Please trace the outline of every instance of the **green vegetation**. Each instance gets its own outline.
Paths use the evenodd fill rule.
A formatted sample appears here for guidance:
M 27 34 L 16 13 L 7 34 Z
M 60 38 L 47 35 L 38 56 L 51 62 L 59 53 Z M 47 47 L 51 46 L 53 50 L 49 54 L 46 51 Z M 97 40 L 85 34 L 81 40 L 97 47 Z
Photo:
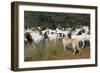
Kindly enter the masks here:
M 43 46 L 43 43 L 39 43 L 38 45 L 34 47 L 34 45 L 33 44 L 29 45 L 30 44 L 25 45 L 24 60 L 27 61 L 39 61 L 54 60 L 60 60 L 75 59 L 79 59 L 90 58 L 90 48 L 86 48 L 82 49 L 81 53 L 79 54 L 81 55 L 75 54 L 77 55 L 72 55 L 73 51 L 72 49 L 68 49 L 68 47 L 65 53 L 61 42 L 62 41 L 58 42 L 58 40 L 56 45 L 54 42 L 55 41 L 51 41 L 47 43 Z
M 24 19 L 25 17 L 24 23 L 25 21 L 25 27 L 32 27 L 43 26 L 50 27 L 51 25 L 55 25 L 57 28 L 57 26 L 66 27 L 79 27 L 83 25 L 88 25 L 89 27 L 90 21 L 90 14 L 86 14 L 72 13 L 59 13 L 55 12 L 57 13 L 51 12 L 39 12 L 29 11 L 25 11 L 24 14 Z
M 34 61 L 47 60 L 60 59 L 60 56 L 61 58 L 64 54 L 63 49 L 63 47 L 60 41 L 58 44 L 53 43 L 55 42 L 53 41 L 48 42 L 50 43 L 46 43 L 43 47 L 43 43 L 39 43 L 38 45 L 34 47 L 33 44 L 29 45 L 29 44 L 25 46 L 25 61 Z

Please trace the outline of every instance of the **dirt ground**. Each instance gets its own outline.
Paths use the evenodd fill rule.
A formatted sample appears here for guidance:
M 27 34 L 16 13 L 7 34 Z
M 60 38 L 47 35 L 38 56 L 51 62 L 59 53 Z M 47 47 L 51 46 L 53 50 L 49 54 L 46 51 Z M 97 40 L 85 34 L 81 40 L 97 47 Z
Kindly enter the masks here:
M 73 55 L 71 54 L 67 55 L 69 54 L 66 55 L 66 54 L 62 57 L 63 56 L 59 57 L 61 56 L 57 57 L 55 56 L 51 58 L 58 59 L 65 60 L 78 59 L 85 59 L 90 58 L 90 48 L 83 48 L 80 54 Z M 67 53 L 67 52 L 66 51 L 66 53 Z

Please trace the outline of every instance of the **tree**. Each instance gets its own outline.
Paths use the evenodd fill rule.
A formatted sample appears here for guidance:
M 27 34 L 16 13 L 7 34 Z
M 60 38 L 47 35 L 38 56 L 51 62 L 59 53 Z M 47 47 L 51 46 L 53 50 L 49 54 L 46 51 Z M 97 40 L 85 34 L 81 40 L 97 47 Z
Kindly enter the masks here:
M 25 11 L 24 14 L 24 20 L 25 18 L 24 23 L 25 23 L 24 26 L 27 27 L 35 27 L 40 26 L 53 27 L 57 27 L 58 26 L 66 28 L 67 27 L 71 27 L 74 28 L 72 27 L 76 28 L 74 27 L 78 28 L 84 25 L 86 26 L 90 26 L 90 14 L 86 14 L 72 13 L 62 13 L 48 12 L 41 12 L 29 11 Z

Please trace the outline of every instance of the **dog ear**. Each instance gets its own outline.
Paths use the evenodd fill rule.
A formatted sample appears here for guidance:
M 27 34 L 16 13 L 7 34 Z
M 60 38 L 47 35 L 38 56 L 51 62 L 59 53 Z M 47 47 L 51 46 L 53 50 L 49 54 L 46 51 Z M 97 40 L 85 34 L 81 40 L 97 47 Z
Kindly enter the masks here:
M 69 32 L 68 37 L 71 38 L 71 33 L 70 34 Z
M 63 39 L 65 36 L 65 34 L 62 34 Z

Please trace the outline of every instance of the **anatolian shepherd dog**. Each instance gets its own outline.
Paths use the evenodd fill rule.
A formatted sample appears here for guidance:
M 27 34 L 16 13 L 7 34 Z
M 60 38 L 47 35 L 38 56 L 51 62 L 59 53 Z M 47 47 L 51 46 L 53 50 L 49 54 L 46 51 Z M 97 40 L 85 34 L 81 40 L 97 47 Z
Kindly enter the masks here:
M 73 55 L 77 54 L 76 53 L 76 51 L 78 51 L 80 55 L 81 50 L 79 46 L 79 41 L 77 39 L 71 38 L 71 34 L 68 34 L 68 36 L 64 35 L 63 36 L 62 41 L 64 49 L 65 52 L 67 48 L 67 47 L 72 46 L 73 52 L 74 50 Z

